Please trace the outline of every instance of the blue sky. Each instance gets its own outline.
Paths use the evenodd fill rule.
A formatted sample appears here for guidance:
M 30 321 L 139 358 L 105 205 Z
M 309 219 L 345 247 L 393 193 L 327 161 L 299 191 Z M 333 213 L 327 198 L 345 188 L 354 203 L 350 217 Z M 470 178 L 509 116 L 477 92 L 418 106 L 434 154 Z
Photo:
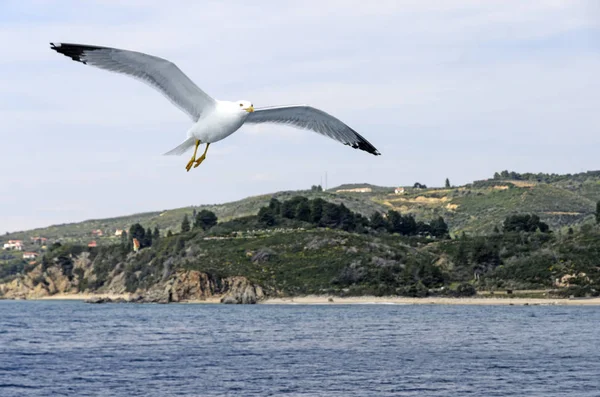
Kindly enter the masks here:
M 0 64 L 0 133 L 2 180 L 0 187 L 0 232 L 21 230 L 39 226 L 192 205 L 224 202 L 252 195 L 311 187 L 327 172 L 330 186 L 356 181 L 384 185 L 409 185 L 416 181 L 440 187 L 447 176 L 456 185 L 488 177 L 504 168 L 524 172 L 572 173 L 599 168 L 600 94 L 600 6 L 594 1 L 385 1 L 324 0 L 296 2 L 202 1 L 7 1 L 0 2 L 0 35 L 3 43 Z M 188 157 L 167 157 L 160 155 L 180 143 L 191 124 L 186 116 L 154 90 L 134 80 L 73 62 L 49 49 L 49 41 L 104 45 L 146 52 L 172 60 L 205 91 L 218 99 L 249 99 L 257 106 L 306 102 L 337 116 L 362 134 L 383 153 L 375 157 L 307 131 L 267 126 L 244 127 L 228 139 L 211 146 L 203 166 L 185 173 Z

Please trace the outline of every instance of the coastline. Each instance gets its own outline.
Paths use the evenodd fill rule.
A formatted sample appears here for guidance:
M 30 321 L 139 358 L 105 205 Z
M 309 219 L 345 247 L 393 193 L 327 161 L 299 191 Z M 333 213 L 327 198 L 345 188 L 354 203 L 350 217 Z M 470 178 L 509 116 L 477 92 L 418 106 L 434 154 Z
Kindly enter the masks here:
M 393 296 L 383 297 L 369 296 L 341 297 L 325 295 L 309 295 L 305 296 L 268 298 L 258 304 L 277 305 L 299 304 L 304 305 L 329 305 L 362 304 L 430 305 L 434 304 L 439 305 L 553 305 L 576 306 L 600 306 L 600 297 L 590 298 L 554 298 L 496 297 L 483 296 L 463 298 L 443 297 L 433 297 L 417 298 Z M 84 300 L 100 298 L 118 299 L 128 300 L 131 296 L 130 294 L 57 294 L 50 296 L 35 298 L 27 300 Z M 215 296 L 205 300 L 191 300 L 180 302 L 186 304 L 218 304 L 223 296 Z
M 313 295 L 306 296 L 285 298 L 270 298 L 260 303 L 263 304 L 327 304 L 331 305 L 340 304 L 385 304 L 408 305 L 430 305 L 434 304 L 439 305 L 541 305 L 596 306 L 600 305 L 600 297 L 592 298 L 577 298 L 573 299 L 565 298 L 522 298 L 474 297 L 464 298 L 442 297 L 428 297 L 422 298 L 400 297 L 393 296 L 389 297 L 364 296 L 352 297 L 340 297 Z

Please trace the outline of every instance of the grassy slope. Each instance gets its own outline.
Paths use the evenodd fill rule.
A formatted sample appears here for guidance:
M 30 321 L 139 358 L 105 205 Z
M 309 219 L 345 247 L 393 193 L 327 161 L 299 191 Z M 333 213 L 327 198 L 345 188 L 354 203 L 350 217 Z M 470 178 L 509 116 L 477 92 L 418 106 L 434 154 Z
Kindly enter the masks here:
M 489 233 L 495 226 L 499 226 L 507 215 L 517 213 L 536 213 L 554 229 L 579 224 L 592 217 L 596 201 L 600 200 L 600 178 L 584 174 L 572 175 L 550 184 L 531 182 L 515 182 L 516 187 L 502 190 L 497 188 L 468 186 L 449 189 L 406 189 L 406 194 L 400 195 L 393 194 L 392 188 L 360 184 L 343 185 L 325 192 L 291 191 L 250 197 L 237 201 L 223 204 L 181 208 L 159 212 L 136 214 L 128 216 L 59 225 L 1 236 L 0 242 L 14 238 L 28 240 L 32 235 L 83 243 L 95 238 L 102 244 L 117 240 L 113 235 L 116 229 L 127 229 L 134 223 L 139 222 L 145 227 L 158 227 L 164 232 L 169 229 L 178 231 L 184 214 L 191 216 L 193 209 L 208 209 L 215 212 L 221 221 L 254 214 L 273 197 L 284 200 L 296 195 L 302 195 L 310 198 L 321 197 L 329 201 L 342 202 L 350 209 L 365 215 L 393 208 L 404 213 L 411 213 L 419 220 L 428 220 L 443 215 L 454 233 L 463 231 Z M 340 188 L 364 187 L 372 187 L 373 193 L 333 193 Z M 90 234 L 95 228 L 105 231 L 105 237 L 97 239 Z

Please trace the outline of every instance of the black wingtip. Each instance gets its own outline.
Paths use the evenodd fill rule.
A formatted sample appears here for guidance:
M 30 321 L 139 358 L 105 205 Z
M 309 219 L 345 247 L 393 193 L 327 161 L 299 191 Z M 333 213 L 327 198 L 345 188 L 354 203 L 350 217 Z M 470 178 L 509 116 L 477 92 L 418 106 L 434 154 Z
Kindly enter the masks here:
M 86 52 L 102 49 L 103 47 L 76 44 L 62 43 L 50 43 L 52 49 L 59 53 L 71 58 L 72 60 L 86 64 L 85 57 L 83 60 L 82 56 Z
M 378 156 L 382 154 L 369 142 L 360 135 L 359 134 L 355 132 L 358 138 L 359 139 L 355 142 L 351 144 L 351 147 L 362 150 L 369 153 Z

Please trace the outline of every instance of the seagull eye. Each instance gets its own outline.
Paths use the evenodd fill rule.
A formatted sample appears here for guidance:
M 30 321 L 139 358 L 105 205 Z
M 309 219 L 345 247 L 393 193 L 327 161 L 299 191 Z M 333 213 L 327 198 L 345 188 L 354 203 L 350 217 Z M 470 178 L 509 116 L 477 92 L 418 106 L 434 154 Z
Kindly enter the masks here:
M 242 107 L 244 105 L 240 103 L 240 105 L 238 106 Z

